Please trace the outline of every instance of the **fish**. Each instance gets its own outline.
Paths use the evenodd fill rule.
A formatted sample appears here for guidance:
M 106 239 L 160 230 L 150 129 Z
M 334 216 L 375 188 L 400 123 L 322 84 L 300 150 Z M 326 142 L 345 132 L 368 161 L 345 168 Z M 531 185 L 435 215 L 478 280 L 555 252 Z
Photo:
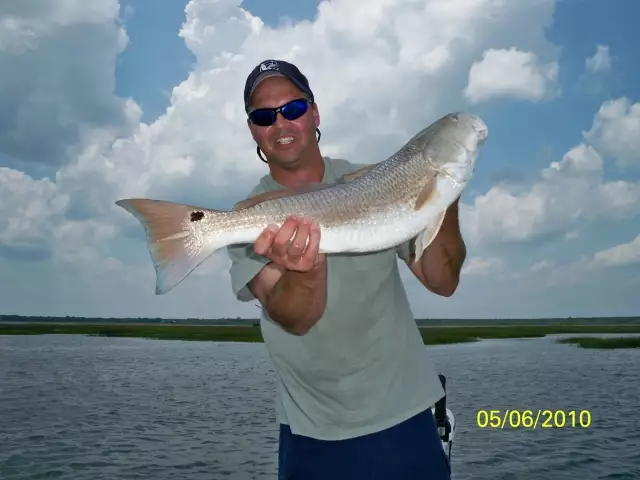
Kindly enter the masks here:
M 141 198 L 122 199 L 114 202 L 138 219 L 146 233 L 146 242 L 156 273 L 155 295 L 161 295 L 173 289 L 214 252 L 231 245 L 253 243 L 266 227 L 274 224 L 280 227 L 288 216 L 308 216 L 321 228 L 319 251 L 326 254 L 379 252 L 410 241 L 410 253 L 402 259 L 409 264 L 416 262 L 440 230 L 447 209 L 460 197 L 473 175 L 481 147 L 488 137 L 488 128 L 481 118 L 470 113 L 454 112 L 445 115 L 425 127 L 387 159 L 370 164 L 344 175 L 333 183 L 313 183 L 299 187 L 270 191 L 250 197 L 237 203 L 229 210 L 218 210 L 155 199 Z

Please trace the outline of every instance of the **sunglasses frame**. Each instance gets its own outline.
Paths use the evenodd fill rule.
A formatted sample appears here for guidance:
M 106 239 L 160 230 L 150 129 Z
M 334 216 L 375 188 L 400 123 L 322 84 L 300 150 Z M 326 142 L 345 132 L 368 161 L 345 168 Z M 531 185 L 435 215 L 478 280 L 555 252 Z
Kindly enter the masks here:
M 281 106 L 272 108 L 268 107 L 257 108 L 248 112 L 248 120 L 254 125 L 261 127 L 268 127 L 273 125 L 277 120 L 277 116 L 279 112 L 285 120 L 289 121 L 293 121 L 299 118 L 305 114 L 308 110 L 308 105 L 314 104 L 314 102 L 307 98 L 297 98 L 292 100 Z M 305 110 L 302 114 L 297 117 L 291 119 L 287 118 L 284 111 L 287 107 L 296 102 L 304 102 L 307 106 Z M 263 125 L 255 122 L 252 116 L 255 112 L 263 112 L 261 111 L 272 112 L 272 122 L 267 125 Z

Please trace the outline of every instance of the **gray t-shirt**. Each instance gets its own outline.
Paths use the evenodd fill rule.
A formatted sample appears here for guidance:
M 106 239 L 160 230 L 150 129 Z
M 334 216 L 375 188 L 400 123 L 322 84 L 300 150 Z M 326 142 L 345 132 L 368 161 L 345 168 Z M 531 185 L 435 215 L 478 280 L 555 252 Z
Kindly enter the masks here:
M 444 394 L 434 365 L 428 357 L 408 301 L 400 275 L 397 256 L 408 246 L 404 244 L 396 248 L 374 253 L 328 255 L 327 303 L 323 316 L 305 336 L 299 336 L 288 333 L 272 320 L 263 308 L 260 320 L 262 334 L 276 374 L 277 384 L 276 412 L 278 421 L 289 425 L 293 433 L 326 440 L 350 438 L 379 431 L 397 424 L 434 405 Z M 239 301 L 255 300 L 247 284 L 269 260 L 254 253 L 252 245 L 235 245 L 227 248 L 233 264 L 230 269 L 232 289 Z M 325 158 L 325 172 L 323 183 L 332 182 L 342 175 L 364 166 L 337 159 Z M 284 188 L 269 175 L 265 175 L 249 196 Z

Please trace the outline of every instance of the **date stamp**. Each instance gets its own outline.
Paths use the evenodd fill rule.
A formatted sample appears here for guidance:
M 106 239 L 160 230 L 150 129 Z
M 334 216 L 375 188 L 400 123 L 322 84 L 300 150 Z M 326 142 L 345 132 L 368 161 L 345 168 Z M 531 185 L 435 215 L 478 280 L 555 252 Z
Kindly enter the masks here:
M 476 421 L 478 428 L 491 428 L 495 429 L 518 428 L 530 429 L 543 428 L 588 428 L 591 424 L 591 413 L 587 410 L 554 410 L 544 409 L 528 410 L 508 409 L 504 410 L 494 409 L 481 409 L 477 412 Z

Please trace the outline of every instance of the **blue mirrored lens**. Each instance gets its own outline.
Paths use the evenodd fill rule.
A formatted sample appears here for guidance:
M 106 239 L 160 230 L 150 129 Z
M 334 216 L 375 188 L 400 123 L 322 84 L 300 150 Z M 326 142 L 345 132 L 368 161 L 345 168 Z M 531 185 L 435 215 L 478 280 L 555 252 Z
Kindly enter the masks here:
M 275 110 L 266 109 L 262 109 L 251 112 L 250 117 L 252 122 L 257 125 L 262 126 L 267 126 L 272 125 L 275 121 L 276 114 Z
M 301 99 L 296 99 L 278 108 L 264 108 L 255 110 L 248 115 L 253 123 L 260 126 L 269 126 L 275 123 L 277 113 L 281 112 L 284 118 L 290 121 L 297 119 L 305 113 L 308 108 L 308 104 L 307 100 Z
M 307 102 L 303 100 L 295 100 L 282 107 L 281 112 L 285 119 L 290 120 L 294 120 L 298 118 L 304 114 L 307 110 Z

